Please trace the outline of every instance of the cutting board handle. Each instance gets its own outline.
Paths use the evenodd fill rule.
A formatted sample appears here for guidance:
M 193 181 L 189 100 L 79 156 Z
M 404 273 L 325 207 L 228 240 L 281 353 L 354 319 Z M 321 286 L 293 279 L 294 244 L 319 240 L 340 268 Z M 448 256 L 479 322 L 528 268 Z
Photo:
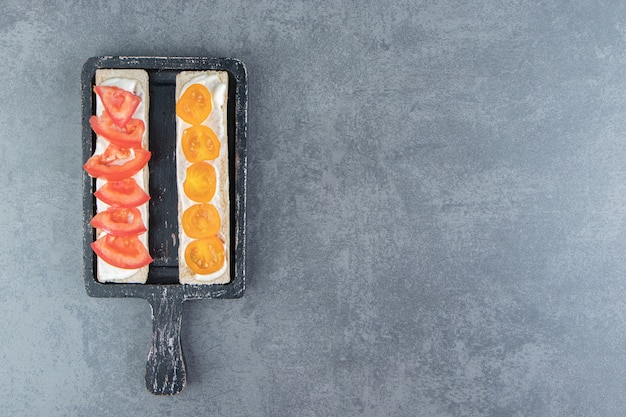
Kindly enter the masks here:
M 181 392 L 186 384 L 186 372 L 180 339 L 181 323 L 184 298 L 180 294 L 168 292 L 166 287 L 161 294 L 155 294 L 148 299 L 151 306 L 153 326 L 152 345 L 148 356 L 146 368 L 146 385 L 149 391 L 157 395 L 172 395 Z

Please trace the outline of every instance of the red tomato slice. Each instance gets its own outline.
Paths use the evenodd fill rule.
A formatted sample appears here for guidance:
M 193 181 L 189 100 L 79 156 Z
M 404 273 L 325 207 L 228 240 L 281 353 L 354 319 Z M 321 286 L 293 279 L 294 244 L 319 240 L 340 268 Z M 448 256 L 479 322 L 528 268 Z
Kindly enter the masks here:
M 133 159 L 123 162 L 119 162 L 130 156 L 130 149 L 122 148 L 110 143 L 103 154 L 93 156 L 84 164 L 84 168 L 91 177 L 100 178 L 110 181 L 118 181 L 130 177 L 140 171 L 146 164 L 151 157 L 151 153 L 143 149 L 134 149 L 135 156 Z
M 125 127 L 127 123 L 132 117 L 141 102 L 141 98 L 126 90 L 113 86 L 95 86 L 94 90 L 101 100 L 105 110 L 116 125 L 121 128 Z
M 125 269 L 137 269 L 149 264 L 153 261 L 146 248 L 137 236 L 132 236 L 118 237 L 106 234 L 91 244 L 91 246 L 97 256 L 106 262 L 114 266 Z
M 117 181 L 109 181 L 97 190 L 94 194 L 98 199 L 111 206 L 124 207 L 137 207 L 149 201 L 150 197 L 137 183 L 133 177 Z
M 131 119 L 126 123 L 124 127 L 119 127 L 108 114 L 107 112 L 103 112 L 99 117 L 92 115 L 89 121 L 92 128 L 98 135 L 102 136 L 111 142 L 121 147 L 128 148 L 141 148 L 142 144 L 142 140 L 145 130 L 145 126 L 142 120 L 138 119 Z
M 141 212 L 136 208 L 111 207 L 106 210 L 95 215 L 91 221 L 92 226 L 114 236 L 124 236 L 137 235 L 147 230 L 142 220 Z

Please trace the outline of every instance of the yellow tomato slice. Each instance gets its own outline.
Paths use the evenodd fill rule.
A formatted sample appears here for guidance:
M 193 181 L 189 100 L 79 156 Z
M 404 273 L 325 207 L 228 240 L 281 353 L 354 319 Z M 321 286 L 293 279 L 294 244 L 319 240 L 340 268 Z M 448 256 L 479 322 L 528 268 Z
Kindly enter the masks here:
M 215 168 L 209 163 L 203 162 L 193 164 L 187 168 L 185 180 L 183 186 L 185 194 L 193 201 L 205 203 L 210 201 L 214 196 L 216 189 L 216 173 Z
M 211 204 L 195 204 L 185 210 L 182 216 L 182 226 L 186 235 L 192 238 L 197 239 L 207 238 L 215 235 L 218 233 L 220 226 L 220 218 L 217 209 Z
M 199 274 L 206 275 L 220 270 L 224 266 L 225 255 L 224 244 L 216 235 L 208 238 L 192 241 L 187 247 L 185 251 L 185 260 L 190 269 Z
M 209 127 L 202 125 L 197 125 L 186 129 L 183 131 L 182 140 L 182 147 L 185 157 L 189 162 L 194 163 L 206 160 L 212 160 L 218 158 L 220 151 L 220 143 L 215 133 Z
M 186 89 L 179 99 L 176 105 L 176 114 L 187 123 L 194 125 L 198 125 L 201 123 L 208 117 L 212 110 L 212 98 L 208 89 L 203 84 L 193 84 Z

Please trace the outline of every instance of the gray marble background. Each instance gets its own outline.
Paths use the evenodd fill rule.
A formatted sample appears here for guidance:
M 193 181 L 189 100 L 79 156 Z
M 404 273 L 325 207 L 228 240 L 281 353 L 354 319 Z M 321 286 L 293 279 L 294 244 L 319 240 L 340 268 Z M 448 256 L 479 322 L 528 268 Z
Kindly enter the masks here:
M 626 415 L 626 210 L 626 3 L 618 1 L 539 2 L 535 1 L 297 1 L 158 2 L 2 1 L 0 17 L 0 251 L 3 255 L 0 297 L 0 416 L 127 416 L 178 415 L 253 416 L 620 416 Z M 186 303 L 182 330 L 190 381 L 184 393 L 167 399 L 150 395 L 142 379 L 151 336 L 149 305 L 140 299 L 93 299 L 86 296 L 81 274 L 81 219 L 80 68 L 90 55 L 202 55 L 241 58 L 249 69 L 249 244 L 248 285 L 244 299 Z

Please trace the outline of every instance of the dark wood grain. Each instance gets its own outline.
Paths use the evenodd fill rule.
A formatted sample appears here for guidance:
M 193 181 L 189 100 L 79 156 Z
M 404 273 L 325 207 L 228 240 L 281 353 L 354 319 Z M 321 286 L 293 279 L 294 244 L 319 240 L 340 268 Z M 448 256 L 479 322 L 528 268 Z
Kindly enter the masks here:
M 150 110 L 149 115 L 149 140 L 152 156 L 149 166 L 150 177 L 149 186 L 149 191 L 151 198 L 149 206 L 149 250 L 154 260 L 150 267 L 148 278 L 148 284 L 178 284 L 178 209 L 176 163 L 175 89 L 175 80 L 177 71 L 149 71 Z M 177 269 L 166 269 L 170 274 L 154 272 L 163 268 L 172 267 Z
M 182 315 L 184 298 L 176 293 L 170 295 L 166 288 L 162 294 L 153 296 L 148 298 L 152 311 L 153 328 L 152 345 L 147 359 L 145 382 L 149 391 L 158 395 L 173 395 L 183 390 L 186 384 L 186 369 L 180 341 Z

